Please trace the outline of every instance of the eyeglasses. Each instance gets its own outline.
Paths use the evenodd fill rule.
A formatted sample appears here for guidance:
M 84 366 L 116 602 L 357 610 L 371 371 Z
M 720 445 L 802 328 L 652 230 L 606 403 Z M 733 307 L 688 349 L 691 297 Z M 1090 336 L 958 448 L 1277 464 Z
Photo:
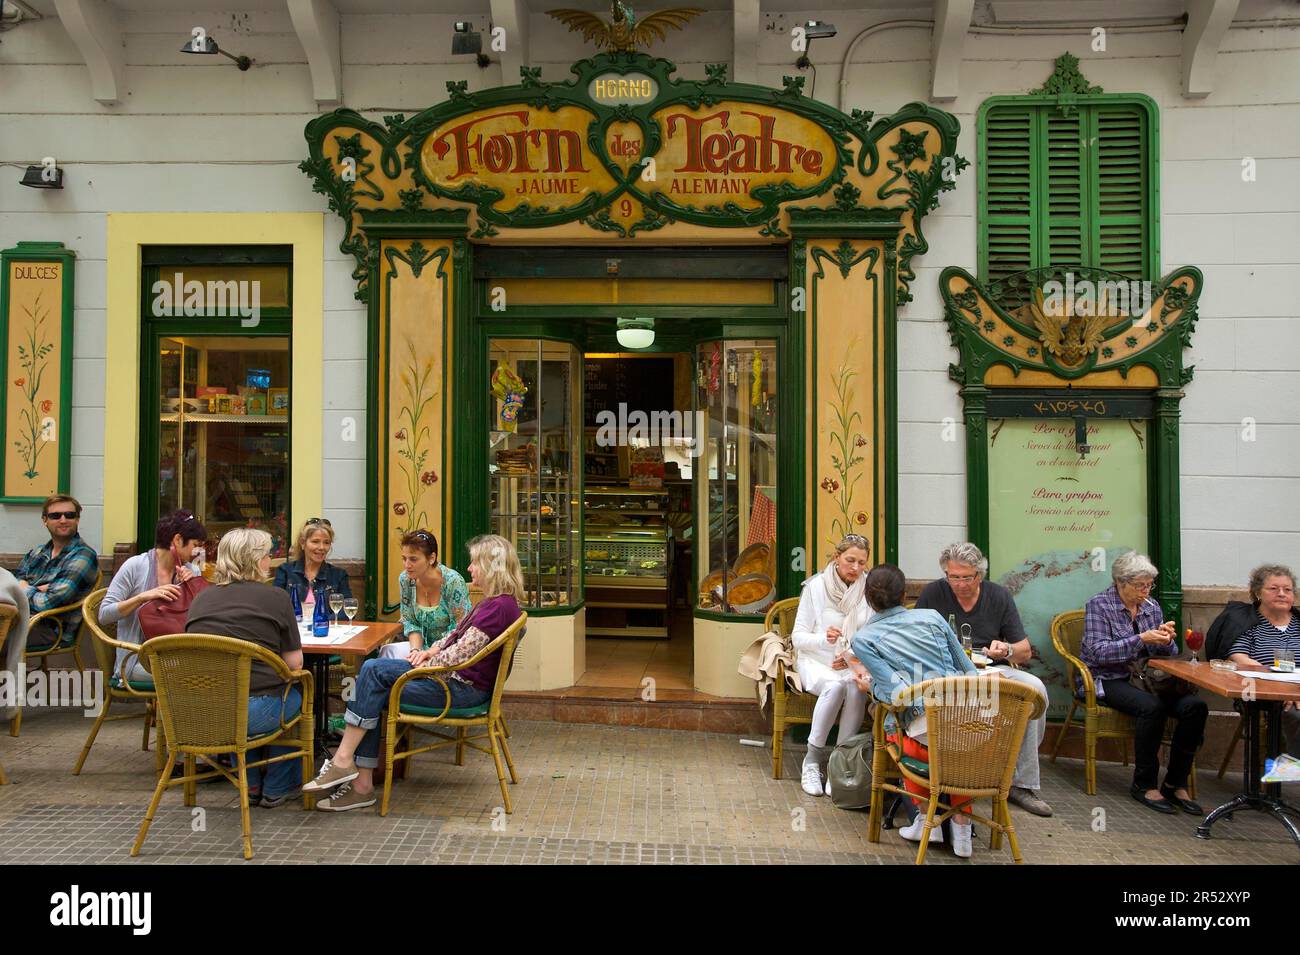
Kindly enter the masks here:
M 1139 582 L 1129 580 L 1131 581 L 1120 581 L 1127 586 L 1140 591 L 1151 592 L 1154 586 L 1154 581 Z
M 1271 593 L 1288 594 L 1292 594 L 1294 591 L 1292 587 L 1282 586 L 1271 586 L 1262 588 L 1264 592 Z
M 951 583 L 955 583 L 968 584 L 977 580 L 979 576 L 973 575 L 958 576 L 950 575 L 945 575 L 947 580 Z
M 50 520 L 69 519 L 74 519 L 78 517 L 77 511 L 48 511 L 45 517 Z
M 412 533 L 412 536 L 418 539 L 430 542 L 434 542 L 434 538 L 432 534 L 423 530 L 419 530 Z
M 311 517 L 305 523 L 305 525 L 323 525 L 328 527 L 332 527 L 331 522 L 327 519 L 320 517 Z

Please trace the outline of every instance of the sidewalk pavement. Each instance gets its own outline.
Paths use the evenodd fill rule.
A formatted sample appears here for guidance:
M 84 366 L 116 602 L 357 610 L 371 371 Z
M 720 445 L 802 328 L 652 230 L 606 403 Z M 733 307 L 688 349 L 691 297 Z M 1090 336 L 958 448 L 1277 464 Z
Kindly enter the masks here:
M 770 779 L 770 748 L 743 747 L 735 735 L 593 725 L 514 721 L 510 743 L 521 780 L 512 790 L 515 812 L 504 814 L 491 757 L 468 750 L 462 768 L 453 764 L 451 751 L 416 757 L 408 779 L 396 784 L 389 817 L 370 809 L 337 815 L 302 811 L 300 802 L 269 810 L 253 808 L 254 863 L 761 863 L 910 864 L 916 848 L 888 830 L 877 845 L 866 842 L 867 813 L 837 810 L 827 798 L 809 797 L 799 788 L 800 747 L 788 749 L 783 780 Z M 198 787 L 198 812 L 184 808 L 179 788 L 168 792 L 138 860 L 127 855 L 152 793 L 154 756 L 141 750 L 139 722 L 106 724 L 80 777 L 70 773 L 91 722 L 78 711 L 28 709 L 19 740 L 0 735 L 0 760 L 13 784 L 0 788 L 0 863 L 203 863 L 242 864 L 239 815 L 233 787 L 223 782 Z M 1280 824 L 1253 811 L 1216 824 L 1214 838 L 1205 842 L 1193 836 L 1196 818 L 1164 815 L 1142 807 L 1127 794 L 1132 767 L 1100 764 L 1098 796 L 1085 796 L 1080 761 L 1043 762 L 1043 795 L 1057 812 L 1045 820 L 1011 808 L 1026 863 L 1290 864 L 1300 855 Z M 945 846 L 928 854 L 927 864 L 1010 864 L 1009 850 L 990 851 L 986 829 L 978 829 L 973 860 L 957 860 Z M 1241 778 L 1199 774 L 1199 801 L 1208 808 L 1228 800 Z

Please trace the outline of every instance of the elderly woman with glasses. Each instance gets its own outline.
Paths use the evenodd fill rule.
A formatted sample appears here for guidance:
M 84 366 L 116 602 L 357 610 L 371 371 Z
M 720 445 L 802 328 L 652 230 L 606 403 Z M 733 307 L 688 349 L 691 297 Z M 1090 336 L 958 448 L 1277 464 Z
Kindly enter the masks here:
M 288 561 L 277 568 L 273 585 L 284 590 L 296 589 L 304 608 L 304 619 L 310 620 L 319 586 L 324 586 L 327 593 L 338 593 L 347 598 L 352 596 L 347 573 L 326 561 L 335 540 L 335 533 L 329 520 L 319 517 L 314 517 L 307 520 L 302 527 Z
M 1080 656 L 1094 678 L 1099 700 L 1117 710 L 1135 716 L 1135 769 L 1131 795 L 1145 806 L 1170 815 L 1180 809 L 1191 815 L 1204 815 L 1202 808 L 1190 798 L 1186 786 L 1194 757 L 1201 744 L 1208 713 L 1207 703 L 1191 692 L 1158 696 L 1129 683 L 1130 664 L 1144 657 L 1175 656 L 1175 623 L 1164 621 L 1161 605 L 1150 596 L 1158 570 L 1148 557 L 1131 551 L 1115 559 L 1112 569 L 1113 585 L 1089 600 L 1085 607 L 1085 627 Z M 1164 784 L 1157 787 L 1160 748 L 1166 719 L 1176 719 Z
M 1012 595 L 1005 587 L 985 579 L 989 562 L 974 543 L 962 542 L 946 546 L 938 559 L 944 577 L 925 585 L 916 602 L 916 609 L 931 609 L 952 622 L 959 634 L 969 628 L 972 646 L 990 658 L 1002 676 L 1032 687 L 1046 702 L 1047 690 L 1041 679 L 1025 670 L 1014 669 L 1011 665 L 1025 663 L 1032 657 L 1032 649 Z M 1047 710 L 1027 728 L 1018 757 L 1009 797 L 1010 802 L 1036 815 L 1052 816 L 1053 809 L 1039 794 L 1040 786 L 1039 747 L 1047 729 Z
M 859 732 L 868 700 L 868 692 L 855 684 L 848 641 L 868 621 L 872 612 L 864 593 L 871 543 L 859 535 L 847 535 L 836 545 L 834 557 L 820 573 L 805 581 L 790 639 L 796 654 L 795 666 L 804 692 L 816 695 L 802 775 L 802 789 L 812 796 L 829 795 L 829 783 L 824 779 L 830 753 L 828 738 L 831 728 L 839 721 L 841 741 Z
M 1296 578 L 1290 567 L 1271 563 L 1258 567 L 1251 572 L 1249 583 L 1250 602 L 1230 601 L 1211 626 L 1207 635 L 1207 645 L 1214 655 L 1224 655 L 1237 664 L 1272 666 L 1278 650 L 1288 651 L 1300 659 L 1300 610 L 1295 605 Z M 1294 702 L 1287 702 L 1282 712 L 1282 727 L 1286 737 L 1288 754 L 1300 759 L 1300 710 Z

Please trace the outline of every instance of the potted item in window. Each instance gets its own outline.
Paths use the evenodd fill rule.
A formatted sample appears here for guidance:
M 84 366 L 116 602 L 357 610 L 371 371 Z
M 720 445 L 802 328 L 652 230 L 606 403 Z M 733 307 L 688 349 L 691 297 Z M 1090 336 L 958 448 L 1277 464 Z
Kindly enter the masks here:
M 289 404 L 288 388 L 269 388 L 268 395 L 267 409 L 269 414 L 283 416 L 288 414 Z

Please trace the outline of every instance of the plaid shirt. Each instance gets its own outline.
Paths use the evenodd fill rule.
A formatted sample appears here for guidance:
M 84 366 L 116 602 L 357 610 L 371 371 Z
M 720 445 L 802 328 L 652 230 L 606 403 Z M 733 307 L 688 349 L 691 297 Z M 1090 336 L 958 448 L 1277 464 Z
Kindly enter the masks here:
M 27 553 L 19 565 L 15 575 L 25 583 L 31 614 L 74 603 L 87 595 L 93 587 L 98 573 L 98 558 L 96 552 L 76 534 L 56 557 L 51 557 L 52 541 Z M 80 622 L 80 615 L 72 614 L 63 619 L 65 640 L 69 640 L 77 632 Z M 48 583 L 47 591 L 41 592 L 35 588 Z
M 1090 670 L 1096 682 L 1098 697 L 1104 697 L 1103 680 L 1128 678 L 1130 662 L 1138 658 L 1145 649 L 1149 655 L 1176 655 L 1178 648 L 1176 642 L 1163 646 L 1144 646 L 1139 634 L 1159 627 L 1163 622 L 1163 613 L 1159 603 L 1149 597 L 1145 598 L 1134 620 L 1120 598 L 1116 586 L 1112 586 L 1089 600 L 1085 607 L 1084 633 L 1080 654 L 1082 661 Z

